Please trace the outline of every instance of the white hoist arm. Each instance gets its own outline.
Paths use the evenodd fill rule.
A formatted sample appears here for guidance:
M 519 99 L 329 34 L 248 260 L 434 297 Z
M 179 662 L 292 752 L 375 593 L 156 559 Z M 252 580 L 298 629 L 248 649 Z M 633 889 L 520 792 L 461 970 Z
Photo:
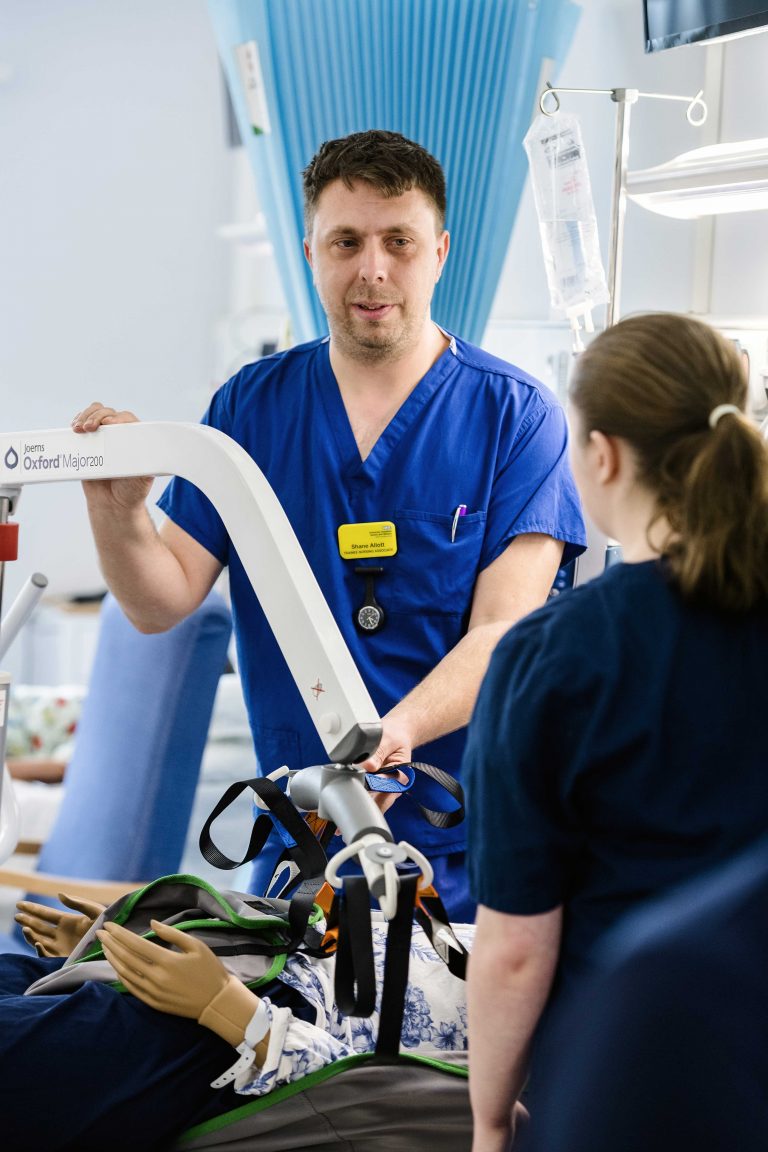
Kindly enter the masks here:
M 203 425 L 166 422 L 146 422 L 102 427 L 86 436 L 64 429 L 0 434 L 0 494 L 27 484 L 140 476 L 179 476 L 193 483 L 211 500 L 232 540 L 330 760 L 350 764 L 371 754 L 381 739 L 380 718 L 283 509 L 260 469 L 242 447 L 222 432 Z

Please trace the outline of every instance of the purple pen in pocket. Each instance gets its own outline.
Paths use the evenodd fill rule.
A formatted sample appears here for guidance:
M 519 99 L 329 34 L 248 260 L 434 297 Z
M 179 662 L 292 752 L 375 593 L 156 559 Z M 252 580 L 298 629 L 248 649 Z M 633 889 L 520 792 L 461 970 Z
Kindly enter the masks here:
M 454 511 L 451 530 L 451 543 L 455 542 L 456 533 L 459 519 L 467 513 L 467 506 L 464 504 L 460 504 Z

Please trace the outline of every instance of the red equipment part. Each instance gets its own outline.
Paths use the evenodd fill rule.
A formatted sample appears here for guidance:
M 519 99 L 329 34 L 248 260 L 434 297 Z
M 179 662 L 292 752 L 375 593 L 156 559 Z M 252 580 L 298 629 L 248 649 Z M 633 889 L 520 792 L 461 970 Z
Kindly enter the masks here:
M 2 523 L 0 526 L 0 563 L 16 560 L 18 557 L 18 545 L 19 525 L 16 523 Z

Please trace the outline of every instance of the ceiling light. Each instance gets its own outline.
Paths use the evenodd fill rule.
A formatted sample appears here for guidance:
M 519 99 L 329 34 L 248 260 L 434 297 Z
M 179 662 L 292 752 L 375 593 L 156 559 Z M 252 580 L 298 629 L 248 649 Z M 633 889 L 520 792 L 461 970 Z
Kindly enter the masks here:
M 768 209 L 768 138 L 712 145 L 684 153 L 672 160 L 655 167 L 628 173 L 626 183 L 627 196 L 647 209 L 667 216 L 688 219 L 716 214 Z

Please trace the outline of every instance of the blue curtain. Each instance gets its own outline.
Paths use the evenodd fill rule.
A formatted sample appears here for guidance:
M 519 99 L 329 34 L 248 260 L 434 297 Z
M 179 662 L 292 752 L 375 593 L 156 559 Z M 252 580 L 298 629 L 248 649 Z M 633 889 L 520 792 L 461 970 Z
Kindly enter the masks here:
M 294 340 L 307 341 L 328 331 L 303 255 L 301 172 L 323 141 L 373 127 L 398 131 L 422 144 L 443 163 L 448 187 L 448 226 L 454 242 L 446 270 L 435 292 L 432 315 L 442 326 L 476 343 L 483 337 L 528 169 L 522 141 L 533 116 L 544 58 L 561 62 L 570 44 L 581 9 L 570 0 L 209 0 L 209 7 L 241 135 L 247 148 L 291 315 Z M 255 132 L 235 47 L 253 42 L 257 45 L 270 130 Z

